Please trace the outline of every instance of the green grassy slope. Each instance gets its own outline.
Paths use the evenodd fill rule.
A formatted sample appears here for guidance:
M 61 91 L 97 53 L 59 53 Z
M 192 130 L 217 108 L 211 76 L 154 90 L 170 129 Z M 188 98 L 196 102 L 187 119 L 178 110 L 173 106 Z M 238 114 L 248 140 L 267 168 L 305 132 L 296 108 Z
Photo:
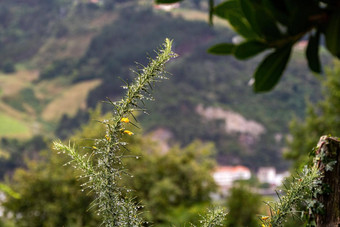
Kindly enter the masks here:
M 21 122 L 14 118 L 4 114 L 0 113 L 0 137 L 5 135 L 8 136 L 18 135 L 21 136 L 26 135 L 29 133 L 29 129 L 25 124 L 24 122 Z

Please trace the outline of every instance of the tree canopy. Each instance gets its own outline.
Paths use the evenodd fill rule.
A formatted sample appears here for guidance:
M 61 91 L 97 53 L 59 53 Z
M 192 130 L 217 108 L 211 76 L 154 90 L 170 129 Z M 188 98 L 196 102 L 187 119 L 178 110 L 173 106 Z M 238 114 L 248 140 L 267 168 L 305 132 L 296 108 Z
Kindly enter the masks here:
M 305 121 L 301 121 L 300 119 L 295 119 L 291 122 L 290 129 L 293 138 L 289 143 L 289 147 L 285 154 L 286 158 L 294 160 L 296 167 L 302 167 L 308 160 L 311 161 L 310 155 L 311 156 L 315 155 L 313 148 L 316 142 L 321 135 L 331 135 L 338 136 L 340 133 L 340 92 L 339 94 L 340 86 L 340 63 L 336 62 L 334 68 L 326 68 L 326 80 L 322 84 L 324 99 L 315 105 L 310 104 L 308 108 Z
M 227 21 L 236 33 L 240 34 L 240 41 L 232 43 L 221 43 L 211 47 L 208 51 L 213 54 L 226 55 L 233 55 L 237 58 L 243 60 L 251 58 L 265 51 L 266 55 L 257 68 L 254 74 L 254 90 L 257 92 L 263 92 L 271 90 L 279 81 L 289 61 L 293 46 L 297 43 L 302 40 L 308 39 L 308 44 L 306 50 L 306 57 L 310 70 L 317 73 L 321 73 L 322 69 L 319 56 L 320 45 L 324 36 L 326 49 L 336 58 L 340 58 L 340 0 L 303 0 L 299 1 L 291 0 L 278 1 L 262 0 L 233 0 L 223 1 L 214 7 L 214 0 L 209 0 L 210 6 L 210 21 L 213 14 Z M 182 0 L 156 0 L 156 3 L 172 3 L 179 2 Z

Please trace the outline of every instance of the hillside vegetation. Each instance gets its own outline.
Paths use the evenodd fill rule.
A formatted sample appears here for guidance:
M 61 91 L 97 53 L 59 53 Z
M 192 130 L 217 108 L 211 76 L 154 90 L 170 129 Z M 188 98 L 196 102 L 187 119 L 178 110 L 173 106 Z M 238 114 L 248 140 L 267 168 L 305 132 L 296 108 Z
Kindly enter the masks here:
M 265 165 L 275 165 L 282 169 L 287 166 L 282 161 L 281 154 L 288 131 L 288 123 L 293 116 L 303 117 L 307 99 L 316 100 L 320 97 L 317 79 L 308 73 L 306 63 L 298 50 L 293 56 L 294 60 L 278 87 L 270 94 L 255 94 L 248 85 L 251 81 L 251 76 L 258 59 L 242 63 L 230 57 L 216 57 L 205 53 L 208 47 L 223 40 L 232 40 L 235 34 L 224 25 L 218 23 L 212 27 L 202 20 L 200 11 L 183 7 L 170 12 L 157 11 L 146 1 L 127 1 L 123 3 L 116 1 L 111 5 L 104 2 L 103 6 L 90 3 L 74 3 L 77 1 L 45 1 L 41 0 L 19 1 L 4 0 L 0 4 L 1 31 L 0 36 L 0 67 L 4 73 L 0 74 L 0 120 L 2 125 L 8 124 L 15 125 L 13 121 L 24 122 L 22 128 L 17 128 L 17 137 L 24 133 L 66 136 L 88 119 L 87 110 L 106 98 L 117 99 L 122 93 L 121 78 L 130 82 L 132 74 L 129 68 L 134 67 L 134 61 L 144 64 L 145 55 L 157 46 L 167 37 L 174 39 L 174 51 L 181 56 L 170 64 L 168 70 L 172 75 L 168 81 L 163 82 L 154 94 L 157 101 L 147 105 L 152 116 L 140 118 L 144 131 L 149 132 L 159 129 L 165 130 L 172 136 L 168 142 L 179 142 L 184 146 L 196 139 L 215 142 L 218 151 L 217 158 L 221 164 L 243 164 L 253 168 Z M 10 130 L 0 128 L 0 136 L 10 136 Z M 250 123 L 261 129 L 255 134 L 249 129 Z

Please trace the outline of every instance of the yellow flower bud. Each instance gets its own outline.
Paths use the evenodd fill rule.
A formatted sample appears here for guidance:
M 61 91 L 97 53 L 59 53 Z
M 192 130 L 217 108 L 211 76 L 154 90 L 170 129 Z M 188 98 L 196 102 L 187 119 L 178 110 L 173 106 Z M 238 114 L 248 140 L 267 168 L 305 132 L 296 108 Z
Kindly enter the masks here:
M 129 131 L 130 130 L 125 130 L 122 132 L 130 136 L 133 135 L 133 132 Z
M 123 117 L 121 120 L 121 122 L 128 123 L 131 121 L 127 118 Z

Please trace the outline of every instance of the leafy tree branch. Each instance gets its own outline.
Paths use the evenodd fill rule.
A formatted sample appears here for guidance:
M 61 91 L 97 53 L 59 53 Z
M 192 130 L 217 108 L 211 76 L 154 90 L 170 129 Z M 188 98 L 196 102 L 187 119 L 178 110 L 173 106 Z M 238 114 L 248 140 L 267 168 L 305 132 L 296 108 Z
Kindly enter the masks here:
M 269 51 L 257 68 L 254 74 L 254 92 L 265 92 L 273 89 L 280 79 L 289 61 L 292 50 L 296 43 L 308 37 L 308 44 L 306 50 L 306 57 L 310 70 L 317 73 L 321 73 L 322 69 L 319 57 L 319 51 L 322 37 L 325 37 L 325 46 L 331 54 L 336 58 L 340 58 L 340 0 L 315 0 L 311 1 L 307 0 L 300 1 L 290 0 L 279 1 L 265 0 L 231 0 L 223 1 L 214 7 L 213 0 L 209 0 L 210 10 L 210 18 L 214 15 L 219 17 L 227 21 L 234 31 L 238 33 L 242 38 L 240 43 L 222 43 L 211 47 L 208 51 L 213 54 L 224 55 L 232 55 L 241 60 L 249 59 L 265 51 Z M 158 4 L 179 2 L 182 0 L 154 0 Z

